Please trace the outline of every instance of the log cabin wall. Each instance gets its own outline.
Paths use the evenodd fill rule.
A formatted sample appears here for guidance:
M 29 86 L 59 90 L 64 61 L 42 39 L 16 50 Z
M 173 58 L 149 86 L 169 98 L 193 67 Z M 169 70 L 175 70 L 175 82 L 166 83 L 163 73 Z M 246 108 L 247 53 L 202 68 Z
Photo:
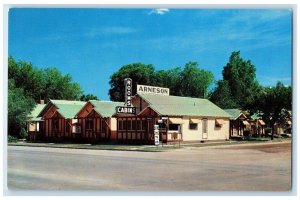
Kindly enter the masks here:
M 121 115 L 117 116 L 117 135 L 116 140 L 118 143 L 139 144 L 154 144 L 154 126 L 160 118 L 152 109 L 148 108 L 147 108 L 145 112 L 144 111 L 142 115 L 136 116 L 131 116 Z
M 77 119 L 78 119 L 81 126 L 82 137 L 83 141 L 88 142 L 106 142 L 110 140 L 111 131 L 110 126 L 110 118 L 104 118 L 95 111 L 92 104 L 89 101 L 77 115 Z

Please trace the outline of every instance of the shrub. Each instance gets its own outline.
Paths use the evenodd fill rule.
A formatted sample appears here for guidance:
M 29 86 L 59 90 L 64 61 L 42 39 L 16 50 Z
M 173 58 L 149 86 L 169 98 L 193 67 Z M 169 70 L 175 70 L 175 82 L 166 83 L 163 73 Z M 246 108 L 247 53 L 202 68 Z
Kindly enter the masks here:
M 13 136 L 9 135 L 8 136 L 8 143 L 16 143 L 17 142 L 17 138 Z

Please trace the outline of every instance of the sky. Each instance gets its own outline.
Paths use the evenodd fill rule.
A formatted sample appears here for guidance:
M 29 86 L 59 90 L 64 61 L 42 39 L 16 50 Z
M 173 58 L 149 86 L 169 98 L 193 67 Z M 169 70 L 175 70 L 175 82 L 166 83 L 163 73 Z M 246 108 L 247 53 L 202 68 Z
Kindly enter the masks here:
M 250 60 L 256 66 L 257 79 L 262 86 L 273 86 L 279 81 L 291 86 L 292 60 L 292 11 L 287 9 L 171 9 L 163 8 L 159 9 L 91 8 L 80 9 L 70 8 L 11 8 L 9 12 L 8 45 L 8 54 L 12 56 L 17 60 L 26 60 L 38 68 L 57 67 L 62 73 L 71 75 L 74 81 L 80 84 L 85 94 L 92 93 L 102 100 L 109 100 L 108 92 L 110 88 L 109 82 L 110 76 L 124 65 L 137 62 L 154 65 L 156 70 L 173 68 L 178 66 L 183 68 L 185 64 L 191 61 L 198 62 L 200 68 L 211 71 L 214 75 L 215 81 L 222 79 L 222 71 L 233 51 L 240 51 L 241 57 L 246 60 Z

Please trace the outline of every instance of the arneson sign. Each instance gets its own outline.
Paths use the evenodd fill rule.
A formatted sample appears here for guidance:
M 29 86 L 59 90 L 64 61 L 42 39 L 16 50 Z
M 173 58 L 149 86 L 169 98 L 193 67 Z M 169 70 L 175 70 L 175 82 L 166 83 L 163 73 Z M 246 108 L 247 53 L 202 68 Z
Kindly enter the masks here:
M 165 88 L 152 86 L 142 85 L 137 85 L 137 93 L 152 93 L 165 95 L 169 95 L 169 88 Z

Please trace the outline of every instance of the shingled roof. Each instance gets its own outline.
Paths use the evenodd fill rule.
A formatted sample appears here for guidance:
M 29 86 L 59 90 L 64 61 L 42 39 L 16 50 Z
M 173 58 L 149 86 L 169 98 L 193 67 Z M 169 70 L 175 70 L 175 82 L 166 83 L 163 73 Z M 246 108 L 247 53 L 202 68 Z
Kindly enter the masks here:
M 48 103 L 41 112 L 40 111 L 39 117 L 46 111 L 48 107 L 52 104 L 57 108 L 57 112 L 59 112 L 63 117 L 67 119 L 71 119 L 74 118 L 78 111 L 84 106 L 86 102 L 78 101 L 60 100 L 50 100 Z
M 42 121 L 41 117 L 38 117 L 39 114 L 43 109 L 46 105 L 47 104 L 36 104 L 35 108 L 33 109 L 31 113 L 27 116 L 29 119 L 28 121 Z
M 235 120 L 241 116 L 242 115 L 243 115 L 242 111 L 238 109 L 224 109 L 224 111 L 225 111 L 232 116 L 230 119 L 231 120 Z
M 229 118 L 232 116 L 208 100 L 206 99 L 195 98 L 164 95 L 151 94 L 145 93 L 137 94 L 148 103 L 149 103 L 149 107 L 156 111 L 159 115 L 180 116 L 193 116 L 216 117 L 222 117 Z
M 93 105 L 94 108 L 93 108 L 97 113 L 103 117 L 111 117 L 114 113 L 115 115 L 116 110 L 116 106 L 123 106 L 124 104 L 124 102 L 119 102 L 103 101 L 92 100 L 88 101 Z

